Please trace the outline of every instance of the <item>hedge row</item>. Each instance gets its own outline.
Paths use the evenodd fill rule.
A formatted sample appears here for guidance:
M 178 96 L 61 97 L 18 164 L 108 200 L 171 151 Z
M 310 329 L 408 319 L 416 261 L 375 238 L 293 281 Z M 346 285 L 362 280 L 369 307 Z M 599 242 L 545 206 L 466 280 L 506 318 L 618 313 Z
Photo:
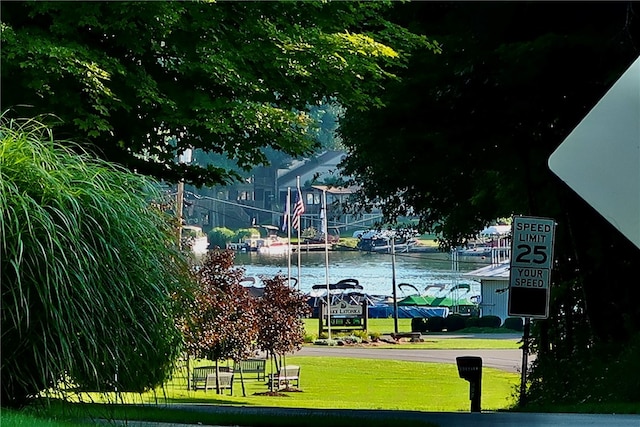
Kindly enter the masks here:
M 441 317 L 417 318 L 413 318 L 411 322 L 411 328 L 412 332 L 441 332 L 445 330 L 449 332 L 461 330 L 467 328 L 477 327 L 482 328 L 497 328 L 501 327 L 502 322 L 498 316 L 492 316 L 474 317 L 462 316 L 458 314 L 452 314 L 445 318 Z M 506 318 L 503 327 L 519 332 L 523 330 L 523 323 L 522 318 L 516 317 Z

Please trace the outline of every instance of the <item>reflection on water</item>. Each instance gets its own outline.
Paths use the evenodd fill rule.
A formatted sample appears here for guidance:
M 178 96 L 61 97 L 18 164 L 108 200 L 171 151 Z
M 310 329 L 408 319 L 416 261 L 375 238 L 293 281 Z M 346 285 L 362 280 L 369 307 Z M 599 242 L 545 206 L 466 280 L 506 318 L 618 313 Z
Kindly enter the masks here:
M 447 288 L 456 284 L 468 283 L 477 294 L 480 290 L 480 284 L 461 275 L 465 273 L 487 265 L 489 260 L 478 257 L 460 257 L 458 263 L 459 272 L 452 272 L 451 254 L 437 252 L 417 253 L 400 253 L 395 256 L 395 272 L 396 284 L 407 283 L 413 285 L 421 292 L 429 285 L 445 285 Z M 352 251 L 329 252 L 328 283 L 335 283 L 342 279 L 356 278 L 366 293 L 374 295 L 392 295 L 393 271 L 391 254 L 386 254 Z M 300 291 L 308 293 L 313 285 L 326 284 L 325 252 L 304 252 L 300 253 L 301 265 L 299 274 L 297 253 L 291 254 L 291 277 L 296 278 L 300 277 Z M 272 277 L 278 274 L 288 276 L 288 255 L 266 255 L 253 252 L 237 253 L 235 264 L 245 270 L 245 275 L 258 278 L 262 276 Z M 414 293 L 406 289 L 396 291 L 399 298 Z

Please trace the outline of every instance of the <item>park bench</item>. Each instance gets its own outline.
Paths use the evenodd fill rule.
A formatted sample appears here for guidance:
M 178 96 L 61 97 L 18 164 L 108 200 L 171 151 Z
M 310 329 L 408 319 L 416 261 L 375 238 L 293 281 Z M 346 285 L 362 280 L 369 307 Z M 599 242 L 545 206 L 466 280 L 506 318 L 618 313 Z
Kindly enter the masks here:
M 216 389 L 216 367 L 213 366 L 194 367 L 192 377 L 191 386 L 193 390 L 204 389 L 205 391 L 209 389 Z M 228 367 L 220 366 L 218 368 L 220 390 L 229 389 L 231 396 L 233 393 L 233 381 L 234 375 L 233 370 Z
M 300 366 L 295 365 L 289 365 L 280 368 L 277 373 L 269 374 L 268 378 L 267 385 L 272 391 L 274 388 L 279 389 L 285 388 L 291 385 L 299 387 Z
M 240 372 L 244 375 L 246 373 L 253 374 L 257 374 L 257 379 L 260 380 L 260 379 L 264 380 L 266 377 L 266 359 L 247 359 L 245 360 L 237 361 L 234 365 L 234 371 Z

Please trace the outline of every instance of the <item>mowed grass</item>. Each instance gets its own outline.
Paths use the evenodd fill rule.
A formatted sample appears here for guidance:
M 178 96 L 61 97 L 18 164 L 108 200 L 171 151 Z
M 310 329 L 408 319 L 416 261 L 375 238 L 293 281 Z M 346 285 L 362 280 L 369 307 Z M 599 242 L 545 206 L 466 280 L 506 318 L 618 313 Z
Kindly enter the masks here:
M 261 395 L 269 390 L 265 382 L 252 379 L 245 380 L 246 396 L 242 395 L 241 381 L 236 381 L 232 397 L 227 392 L 218 396 L 214 390 L 187 390 L 185 372 L 180 372 L 162 389 L 142 394 L 124 393 L 118 398 L 118 402 L 142 404 L 163 403 L 207 403 L 212 404 L 327 409 L 375 409 L 429 411 L 469 411 L 469 383 L 459 377 L 456 365 L 452 364 L 346 358 L 289 356 L 286 363 L 301 365 L 300 392 L 284 392 L 279 396 Z M 482 387 L 482 410 L 507 410 L 514 402 L 512 397 L 520 375 L 484 367 Z M 94 394 L 82 396 L 84 401 L 115 402 L 114 394 L 103 396 Z M 211 362 L 202 361 L 198 364 L 206 364 Z
M 387 349 L 391 348 L 402 349 L 449 349 L 453 350 L 462 349 L 521 349 L 521 333 L 500 328 L 493 331 L 497 335 L 504 335 L 499 338 L 482 338 L 483 333 L 465 336 L 464 331 L 460 333 L 426 333 L 421 336 L 424 342 L 416 343 L 403 342 L 391 343 L 380 342 L 376 344 L 376 349 Z M 382 334 L 389 334 L 394 332 L 394 319 L 384 318 L 386 319 L 369 319 L 368 328 L 369 333 L 376 332 Z M 305 331 L 308 336 L 317 336 L 319 331 L 318 319 L 304 319 Z M 404 333 L 411 332 L 411 319 L 398 319 L 398 333 Z M 332 334 L 332 338 L 348 335 L 348 333 L 339 332 Z
M 64 427 L 77 426 L 78 423 L 58 419 L 50 418 L 46 416 L 42 417 L 37 417 L 30 413 L 23 412 L 5 409 L 3 408 L 0 414 L 0 425 L 3 427 Z
M 264 381 L 257 381 L 254 375 L 246 375 L 244 397 L 240 380 L 235 381 L 233 397 L 227 391 L 218 396 L 214 390 L 186 390 L 186 369 L 179 370 L 164 387 L 142 394 L 127 393 L 102 395 L 96 394 L 68 395 L 71 401 L 96 402 L 90 405 L 80 405 L 72 410 L 66 405 L 40 413 L 40 418 L 35 418 L 29 414 L 4 411 L 0 417 L 2 427 L 65 427 L 75 425 L 91 425 L 87 418 L 98 418 L 202 423 L 206 424 L 271 426 L 326 425 L 350 427 L 362 426 L 375 427 L 387 425 L 388 420 L 354 420 L 329 414 L 313 420 L 291 417 L 241 415 L 241 407 L 281 407 L 285 408 L 399 410 L 434 412 L 468 412 L 470 407 L 468 382 L 459 378 L 456 365 L 452 364 L 346 358 L 293 356 L 287 357 L 287 363 L 301 365 L 300 391 L 283 393 L 279 396 L 270 396 L 263 394 L 269 389 Z M 473 337 L 455 338 L 445 334 L 423 334 L 424 343 L 378 344 L 377 350 L 382 351 L 386 348 L 482 349 L 520 348 L 519 339 L 515 333 L 506 338 L 488 339 Z M 486 411 L 509 410 L 515 403 L 515 392 L 520 380 L 520 375 L 484 367 L 482 383 L 482 409 Z M 172 403 L 197 403 L 238 406 L 239 415 L 200 414 L 190 411 L 168 410 Z M 394 330 L 393 319 L 370 319 L 369 330 L 387 334 Z M 399 332 L 410 332 L 410 319 L 399 319 Z M 306 332 L 317 330 L 317 319 L 305 319 Z M 408 426 L 428 426 L 425 422 L 407 420 L 402 423 Z M 212 365 L 210 361 L 203 360 L 193 363 L 197 365 Z M 133 407 L 129 404 L 143 405 Z

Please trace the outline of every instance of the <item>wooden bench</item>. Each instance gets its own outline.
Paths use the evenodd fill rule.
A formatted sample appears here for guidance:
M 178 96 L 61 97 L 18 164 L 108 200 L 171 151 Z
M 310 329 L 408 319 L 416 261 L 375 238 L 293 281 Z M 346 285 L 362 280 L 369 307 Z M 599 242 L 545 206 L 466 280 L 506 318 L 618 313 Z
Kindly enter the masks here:
M 209 389 L 216 389 L 216 367 L 214 366 L 194 367 L 192 377 L 191 386 L 193 390 L 204 389 L 205 391 Z M 229 389 L 231 394 L 233 393 L 233 379 L 234 375 L 233 370 L 225 366 L 218 366 L 219 380 L 220 390 Z
M 300 367 L 296 365 L 288 365 L 279 369 L 277 373 L 268 375 L 268 379 L 267 384 L 270 389 L 273 389 L 274 384 L 278 390 L 292 385 L 299 388 Z
M 234 371 L 240 372 L 244 375 L 246 373 L 253 374 L 257 374 L 257 380 L 266 380 L 266 359 L 247 359 L 241 361 L 235 362 L 234 367 Z
M 229 389 L 229 395 L 233 395 L 233 386 L 234 372 L 219 372 L 218 375 L 219 388 L 222 393 L 225 389 Z M 205 382 L 204 390 L 211 389 L 216 390 L 216 374 L 214 373 L 212 374 L 207 374 Z

